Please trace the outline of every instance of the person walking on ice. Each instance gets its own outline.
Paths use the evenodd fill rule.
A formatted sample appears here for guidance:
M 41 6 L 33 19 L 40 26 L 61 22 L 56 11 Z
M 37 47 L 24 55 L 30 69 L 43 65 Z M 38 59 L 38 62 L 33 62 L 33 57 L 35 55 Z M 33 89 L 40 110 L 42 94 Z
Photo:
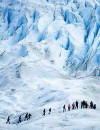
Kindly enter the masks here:
M 46 110 L 44 108 L 43 112 L 43 116 L 45 116 Z
M 49 108 L 49 113 L 48 114 L 52 113 L 51 112 L 51 108 Z
M 75 108 L 75 103 L 73 101 L 72 106 L 73 111 Z
M 87 101 L 85 102 L 86 108 L 88 108 L 88 102 Z
M 81 101 L 81 110 L 83 107 L 83 101 Z
M 19 123 L 21 123 L 22 119 L 21 121 L 21 116 L 19 116 L 18 124 Z
M 10 125 L 10 117 L 8 116 L 6 124 L 8 124 L 9 123 Z
M 27 120 L 28 120 L 28 113 L 26 113 L 24 121 Z
M 28 118 L 29 119 L 33 116 L 29 113 Z
M 96 104 L 94 104 L 93 108 L 96 109 Z
M 63 112 L 66 112 L 66 108 L 64 104 L 63 108 Z
M 78 110 L 78 101 L 76 101 L 76 107 Z
M 70 111 L 70 104 L 68 104 L 68 111 Z
M 93 107 L 93 102 L 91 100 L 90 105 L 91 110 Z

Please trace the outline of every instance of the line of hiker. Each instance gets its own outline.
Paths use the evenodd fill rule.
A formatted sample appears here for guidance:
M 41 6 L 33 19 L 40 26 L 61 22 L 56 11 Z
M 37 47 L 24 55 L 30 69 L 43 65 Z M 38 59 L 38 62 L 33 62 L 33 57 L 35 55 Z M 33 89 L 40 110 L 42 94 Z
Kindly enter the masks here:
M 18 122 L 16 123 L 22 123 L 20 122 L 28 120 L 33 116 L 29 113 L 26 113 L 24 120 L 22 120 L 22 116 L 20 115 L 18 119 Z M 6 124 L 10 124 L 10 116 L 8 116 Z
M 81 100 L 81 110 L 83 108 L 87 108 L 96 109 L 96 104 L 93 104 L 92 100 L 90 103 L 90 105 L 86 102 L 88 101 L 83 100 L 82 102 Z M 75 102 L 73 102 L 71 106 L 71 104 L 68 104 L 67 109 L 68 107 L 68 111 L 70 111 L 72 107 L 72 110 L 78 109 L 79 107 L 79 102 L 77 101 Z M 63 108 L 63 112 L 66 112 L 66 105 L 64 104 Z M 46 113 L 46 109 L 44 109 L 43 111 L 43 115 L 44 117 Z M 48 115 L 49 114 L 51 113 L 51 108 L 50 107 Z
M 81 105 L 81 109 L 87 108 L 96 109 L 96 104 L 93 104 L 92 100 L 89 105 L 88 102 L 84 100 L 80 102 L 82 103 L 80 105 Z M 79 108 L 79 102 L 77 101 L 75 102 L 73 102 L 71 106 L 71 104 L 68 104 L 67 109 L 68 107 L 68 111 L 70 111 L 72 107 L 72 110 L 77 109 Z M 20 115 L 17 123 L 22 123 L 20 122 L 28 120 L 33 116 L 29 113 L 26 113 L 25 116 L 24 120 L 22 120 L 22 116 Z M 8 116 L 6 124 L 10 124 L 10 116 Z M 63 108 L 63 112 L 66 112 L 66 105 L 64 104 Z M 43 112 L 42 116 L 45 116 L 46 114 L 46 109 L 44 109 Z M 48 113 L 49 114 L 51 114 L 51 108 L 49 108 Z

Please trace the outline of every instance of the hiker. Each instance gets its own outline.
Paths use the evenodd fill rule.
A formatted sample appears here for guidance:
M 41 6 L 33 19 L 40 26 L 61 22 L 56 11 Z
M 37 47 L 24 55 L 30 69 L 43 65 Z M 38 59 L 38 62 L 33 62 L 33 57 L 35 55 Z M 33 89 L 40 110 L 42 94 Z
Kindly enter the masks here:
M 44 108 L 43 113 L 43 115 L 44 117 L 46 112 Z
M 68 104 L 68 111 L 70 111 L 70 104 Z
M 49 108 L 49 113 L 48 114 L 52 113 L 51 112 L 51 108 Z
M 29 119 L 33 116 L 29 113 L 28 118 Z
M 96 104 L 94 104 L 93 108 L 96 109 Z
M 18 124 L 19 123 L 21 123 L 21 116 L 19 116 Z
M 91 110 L 93 107 L 93 102 L 91 100 L 90 105 Z
M 8 124 L 9 123 L 10 125 L 10 117 L 8 116 L 6 124 Z
M 83 101 L 81 101 L 81 110 L 83 107 Z
M 27 120 L 28 120 L 28 113 L 26 113 L 24 121 Z
M 85 103 L 85 107 L 88 108 L 88 104 L 86 100 Z
M 78 101 L 76 101 L 76 107 L 78 110 Z
M 72 106 L 73 111 L 75 108 L 75 103 L 73 101 Z
M 85 108 L 85 100 L 83 100 L 83 108 Z
M 63 112 L 67 111 L 66 110 L 65 104 L 63 107 Z

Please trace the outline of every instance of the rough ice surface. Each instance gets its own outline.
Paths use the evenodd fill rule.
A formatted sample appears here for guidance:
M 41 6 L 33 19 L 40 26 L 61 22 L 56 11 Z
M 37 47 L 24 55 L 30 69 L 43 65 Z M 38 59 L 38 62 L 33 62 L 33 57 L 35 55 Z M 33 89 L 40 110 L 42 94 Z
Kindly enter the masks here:
M 34 1 L 36 0 L 30 1 L 32 0 L 23 1 L 19 0 L 13 1 L 9 0 L 11 1 L 0 1 L 0 15 L 1 20 L 0 23 L 0 36 L 1 44 L 5 44 L 5 46 L 14 45 L 18 43 L 23 40 L 23 42 L 26 42 L 26 38 L 33 45 L 34 45 L 45 55 L 46 51 L 42 48 L 48 48 L 50 54 L 48 57 L 48 61 L 54 60 L 54 67 L 66 71 L 66 75 L 71 76 L 78 77 L 82 77 L 92 75 L 94 75 L 94 71 L 98 70 L 100 74 L 100 71 L 100 31 L 100 1 L 86 0 L 82 1 L 76 0 L 66 0 L 68 1 L 61 0 L 63 1 L 55 0 L 42 0 Z M 97 72 L 95 76 L 100 76 Z M 51 52 L 55 50 L 55 54 Z M 55 47 L 56 46 L 57 50 Z M 59 67 L 58 65 L 59 62 Z
M 100 0 L 0 0 L 0 130 L 100 130 Z M 64 113 L 62 113 L 62 106 L 65 104 L 71 103 L 74 101 L 79 100 L 80 103 L 83 99 L 89 102 L 92 100 L 97 104 L 97 110 L 93 110 L 87 109 L 81 110 L 81 109 Z M 20 125 L 16 124 L 19 115 L 23 115 L 24 119 L 24 114 L 28 111 L 32 113 L 32 118 L 29 122 L 24 121 Z M 50 106 L 53 110 L 50 116 L 46 111 L 46 116 L 42 118 L 42 112 L 44 108 L 49 109 Z M 8 115 L 11 115 L 11 125 L 6 125 L 5 123 Z

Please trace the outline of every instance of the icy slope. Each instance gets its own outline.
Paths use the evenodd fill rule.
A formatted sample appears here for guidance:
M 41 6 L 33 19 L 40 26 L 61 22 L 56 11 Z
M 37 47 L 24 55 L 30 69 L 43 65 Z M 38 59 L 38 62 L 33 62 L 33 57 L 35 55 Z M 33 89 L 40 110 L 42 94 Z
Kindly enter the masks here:
M 24 39 L 23 45 L 26 42 L 28 42 L 24 40 L 27 39 L 32 45 L 36 45 L 36 46 L 40 51 L 46 59 L 54 63 L 54 68 L 58 68 L 58 70 L 65 70 L 67 75 L 73 76 L 77 77 L 78 75 L 79 77 L 88 75 L 99 76 L 100 74 L 100 1 L 94 0 L 58 0 L 37 0 L 39 1 L 31 0 L 19 1 L 15 0 L 11 1 L 5 0 L 7 1 L 0 1 L 0 20 L 1 18 L 0 25 L 0 46 L 4 48 L 1 52 L 1 56 L 3 51 L 10 45 L 14 45 L 20 43 L 18 42 Z
M 0 107 L 1 105 L 0 114 L 0 130 L 28 130 L 67 130 L 65 129 L 72 130 L 99 130 L 100 128 L 100 118 L 99 120 L 100 114 L 100 86 L 99 88 L 100 80 L 98 79 L 89 78 L 85 79 L 66 79 L 66 77 L 50 67 L 52 66 L 45 60 L 39 57 L 38 57 L 36 53 L 31 53 L 31 49 L 30 51 L 30 57 L 26 58 L 21 58 L 15 62 L 12 63 L 12 65 L 13 66 L 9 65 L 2 69 L 2 75 L 0 75 L 1 79 L 0 84 L 1 84 L 0 91 Z M 91 100 L 97 104 L 97 110 L 93 110 L 87 109 L 81 110 L 79 104 L 79 109 L 74 111 L 72 110 L 69 112 L 63 113 L 62 111 L 62 107 L 65 103 L 66 104 L 66 108 L 68 103 L 72 103 L 74 101 L 78 100 L 80 104 L 80 102 L 84 99 L 90 102 Z M 16 123 L 18 120 L 19 115 L 22 115 L 22 119 L 24 119 L 24 116 L 26 112 L 31 112 L 32 114 L 32 119 L 29 121 L 24 121 L 20 124 L 19 125 Z M 6 126 L 5 122 L 8 115 L 11 115 L 11 124 Z M 42 112 L 45 107 L 46 109 L 46 116 L 44 117 L 42 116 Z M 52 110 L 52 111 L 51 115 L 48 115 L 48 110 L 51 106 Z M 22 61 L 22 65 L 19 65 L 20 61 Z M 17 74 L 16 72 L 16 67 L 18 70 Z M 32 63 L 31 58 L 33 58 L 33 62 Z M 18 71 L 20 73 L 20 77 L 18 73 Z
M 31 48 L 28 43 L 28 45 L 26 45 L 28 49 L 28 56 L 24 57 L 20 57 L 16 59 L 13 59 L 14 55 L 13 56 L 12 54 L 12 59 L 10 63 L 7 65 L 2 65 L 2 69 L 0 71 L 0 86 L 1 84 L 0 91 L 0 107 L 1 105 L 0 114 L 0 130 L 28 130 L 67 130 L 65 129 L 72 130 L 99 130 L 100 128 L 100 118 L 99 120 L 100 114 L 100 82 L 99 78 L 97 79 L 93 78 L 81 79 L 68 79 L 63 73 L 56 70 L 52 68 L 52 63 L 51 63 L 43 58 L 41 56 L 37 51 L 36 49 Z M 74 101 L 78 100 L 80 104 L 83 99 L 88 101 L 89 103 L 91 100 L 97 104 L 97 110 L 93 110 L 87 109 L 81 110 L 79 104 L 79 109 L 77 110 L 72 111 L 64 113 L 62 111 L 62 107 L 65 103 L 66 104 L 66 108 L 68 103 L 72 103 Z M 17 123 L 19 115 L 22 115 L 23 120 L 26 112 L 31 112 L 32 114 L 32 119 L 29 121 L 24 122 L 18 125 Z M 10 125 L 6 125 L 5 123 L 8 115 L 12 116 L 11 117 L 11 123 Z M 45 107 L 46 109 L 46 116 L 44 117 L 42 116 L 42 112 Z M 51 106 L 52 110 L 52 111 L 51 115 L 48 115 L 48 110 Z M 9 60 L 9 57 L 6 57 L 6 60 Z M 17 56 L 17 54 L 16 50 L 15 53 Z M 15 51 L 16 49 L 15 47 L 14 47 Z

